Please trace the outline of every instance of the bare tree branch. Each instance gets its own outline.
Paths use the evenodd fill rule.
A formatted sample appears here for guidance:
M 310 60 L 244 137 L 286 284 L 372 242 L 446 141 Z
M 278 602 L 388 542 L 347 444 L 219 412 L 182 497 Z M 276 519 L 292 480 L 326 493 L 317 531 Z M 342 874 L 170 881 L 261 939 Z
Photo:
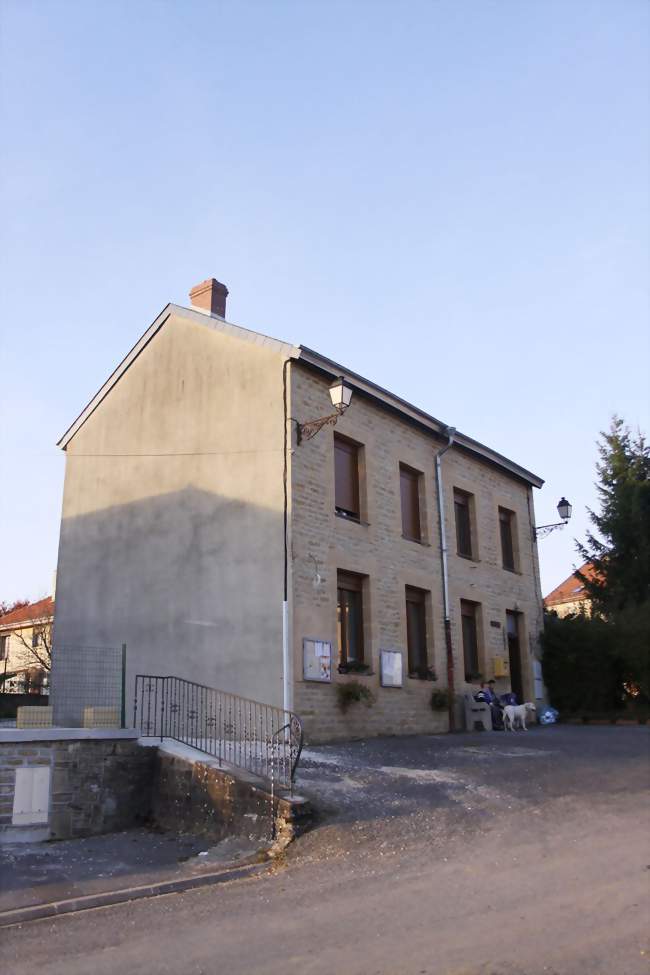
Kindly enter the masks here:
M 49 672 L 51 668 L 52 638 L 52 622 L 25 621 L 25 625 L 19 629 L 12 631 L 12 636 L 16 637 L 22 646 L 34 660 L 45 670 Z M 36 638 L 36 646 L 34 646 L 34 634 Z M 25 637 L 24 630 L 28 631 Z

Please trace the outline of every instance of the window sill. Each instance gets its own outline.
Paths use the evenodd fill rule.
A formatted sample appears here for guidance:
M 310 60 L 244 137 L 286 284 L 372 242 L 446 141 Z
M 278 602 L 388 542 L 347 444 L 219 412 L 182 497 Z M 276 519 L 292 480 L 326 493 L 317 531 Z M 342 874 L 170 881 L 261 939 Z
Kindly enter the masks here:
M 511 573 L 512 574 L 519 575 L 523 574 L 516 568 L 512 568 L 504 566 L 502 566 L 503 570 Z
M 476 564 L 480 563 L 480 559 L 476 558 L 472 556 L 462 554 L 457 552 L 457 557 L 464 559 L 466 561 L 472 562 Z
M 360 517 L 349 515 L 341 511 L 335 510 L 335 516 L 343 521 L 363 526 L 368 527 L 370 523 L 361 519 Z
M 375 675 L 375 672 L 370 669 L 370 665 L 367 665 L 369 669 L 358 670 L 352 667 L 348 668 L 346 664 L 340 664 L 337 669 L 338 674 L 342 676 L 350 676 L 355 678 L 360 677 L 370 677 Z
M 415 543 L 424 547 L 431 547 L 431 544 L 427 541 L 423 539 L 419 539 L 403 534 L 401 535 L 402 539 L 411 542 Z
M 353 672 L 339 672 L 338 677 L 349 677 L 355 679 L 363 679 L 372 677 L 376 676 L 375 670 L 370 672 L 365 672 L 361 673 Z

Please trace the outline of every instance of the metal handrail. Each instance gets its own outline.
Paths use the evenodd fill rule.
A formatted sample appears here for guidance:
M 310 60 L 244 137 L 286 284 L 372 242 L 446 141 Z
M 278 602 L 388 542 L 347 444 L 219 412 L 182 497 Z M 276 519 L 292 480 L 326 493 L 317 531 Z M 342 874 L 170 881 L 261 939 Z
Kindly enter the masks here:
M 225 764 L 244 769 L 262 778 L 291 790 L 303 743 L 303 730 L 300 718 L 290 711 L 171 675 L 152 675 L 140 674 L 135 677 L 134 726 L 143 737 L 170 738 L 195 748 L 217 759 L 220 766 Z

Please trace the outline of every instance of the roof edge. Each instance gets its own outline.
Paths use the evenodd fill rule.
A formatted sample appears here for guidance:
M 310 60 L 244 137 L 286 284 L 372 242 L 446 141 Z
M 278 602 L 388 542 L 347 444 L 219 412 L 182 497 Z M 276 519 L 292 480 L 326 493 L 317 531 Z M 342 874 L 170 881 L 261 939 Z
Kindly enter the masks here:
M 114 370 L 92 399 L 88 403 L 59 440 L 56 445 L 64 450 L 70 441 L 95 410 L 132 363 L 144 349 L 169 317 L 171 305 L 167 304 L 160 313 Z
M 0 616 L 0 630 L 8 629 L 25 628 L 54 619 L 55 600 L 53 596 L 47 596 Z M 35 615 L 30 615 L 30 610 L 36 610 Z
M 280 354 L 284 353 L 288 358 L 297 358 L 300 350 L 296 346 L 229 322 L 217 315 L 200 309 L 188 308 L 172 303 L 168 303 L 150 325 L 69 427 L 57 443 L 58 447 L 65 450 L 68 444 L 123 375 L 174 313 L 219 332 L 233 336 L 246 341 L 257 341 L 262 340 L 263 344 L 275 349 Z
M 439 436 L 445 436 L 448 425 L 398 396 L 331 359 L 306 346 L 296 346 L 229 322 L 210 312 L 168 303 L 162 310 L 57 442 L 57 446 L 64 450 L 78 431 L 171 316 L 175 314 L 220 332 L 231 335 L 245 341 L 261 343 L 290 359 L 302 362 L 334 376 L 343 374 L 369 397 L 395 410 L 403 416 L 427 428 Z M 537 488 L 542 488 L 544 480 L 503 455 L 457 430 L 455 437 L 456 445 L 510 473 Z
M 438 419 L 384 388 L 310 348 L 300 345 L 298 361 L 311 365 L 335 376 L 342 374 L 368 396 L 396 410 L 405 417 L 426 427 L 439 436 L 445 437 L 449 425 Z M 541 488 L 545 482 L 542 478 L 501 454 L 476 440 L 456 430 L 454 440 L 455 444 L 505 470 L 537 488 Z

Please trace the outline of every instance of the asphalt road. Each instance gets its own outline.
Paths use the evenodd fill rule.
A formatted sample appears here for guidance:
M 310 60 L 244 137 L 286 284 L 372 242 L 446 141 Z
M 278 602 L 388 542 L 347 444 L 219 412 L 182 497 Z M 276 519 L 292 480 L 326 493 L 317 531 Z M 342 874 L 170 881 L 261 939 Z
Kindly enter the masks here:
M 315 828 L 294 843 L 285 860 L 260 878 L 0 930 L 0 969 L 16 975 L 166 975 L 299 973 L 309 975 L 647 975 L 650 967 L 650 808 L 648 804 L 650 729 L 638 727 L 553 727 L 522 733 L 383 739 L 307 751 L 299 788 L 314 798 L 322 811 Z

